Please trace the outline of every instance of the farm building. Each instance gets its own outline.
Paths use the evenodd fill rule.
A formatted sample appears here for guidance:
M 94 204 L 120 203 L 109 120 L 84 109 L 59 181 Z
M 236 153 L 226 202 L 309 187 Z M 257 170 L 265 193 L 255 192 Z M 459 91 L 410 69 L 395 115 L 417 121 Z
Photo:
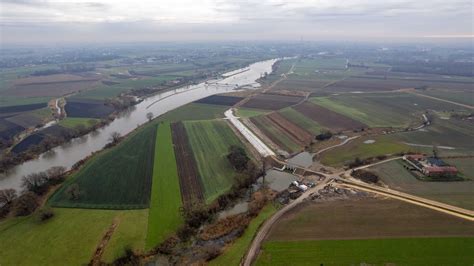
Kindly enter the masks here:
M 439 158 L 429 157 L 423 155 L 418 154 L 414 155 L 407 155 L 402 158 L 411 165 L 417 170 L 427 176 L 434 177 L 455 177 L 458 173 L 457 168 L 449 165 Z

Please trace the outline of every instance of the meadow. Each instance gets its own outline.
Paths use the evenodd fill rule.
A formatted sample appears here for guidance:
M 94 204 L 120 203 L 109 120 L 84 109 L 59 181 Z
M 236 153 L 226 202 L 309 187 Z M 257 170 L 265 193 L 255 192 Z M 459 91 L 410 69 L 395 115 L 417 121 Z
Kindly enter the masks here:
M 150 124 L 138 130 L 114 147 L 103 151 L 93 157 L 58 190 L 52 197 L 50 201 L 53 206 L 68 207 L 124 209 L 135 208 L 147 208 L 150 196 L 150 190 L 154 160 L 153 158 L 155 142 L 156 125 Z M 67 190 L 73 185 L 79 187 L 80 195 L 78 199 L 70 199 Z
M 218 118 L 224 118 L 224 112 L 229 108 L 226 106 L 216 105 L 195 103 L 195 102 L 183 106 L 169 112 L 159 117 L 159 119 L 163 121 L 165 120 L 167 121 L 174 122 L 186 120 L 204 120 Z
M 89 263 L 96 248 L 105 233 L 114 221 L 119 224 L 107 246 L 102 258 L 106 262 L 111 262 L 123 254 L 126 246 L 140 252 L 144 249 L 145 235 L 148 210 L 115 211 L 111 210 L 95 210 L 54 208 L 55 217 L 41 223 L 36 215 L 25 217 L 10 218 L 0 222 L 0 264 L 5 265 L 81 265 Z
M 148 220 L 148 229 L 146 243 L 146 248 L 150 249 L 156 246 L 163 241 L 177 229 L 182 223 L 182 219 L 180 209 L 182 205 L 180 187 L 174 150 L 171 135 L 170 123 L 160 123 L 157 130 L 154 155 L 154 159 L 152 183 L 150 204 Z
M 229 151 L 229 147 L 232 145 L 242 146 L 243 145 L 225 121 L 212 120 L 204 121 L 185 121 L 184 123 L 194 156 L 196 160 L 204 188 L 205 197 L 207 202 L 210 202 L 229 189 L 234 183 L 234 177 L 236 173 L 226 157 Z

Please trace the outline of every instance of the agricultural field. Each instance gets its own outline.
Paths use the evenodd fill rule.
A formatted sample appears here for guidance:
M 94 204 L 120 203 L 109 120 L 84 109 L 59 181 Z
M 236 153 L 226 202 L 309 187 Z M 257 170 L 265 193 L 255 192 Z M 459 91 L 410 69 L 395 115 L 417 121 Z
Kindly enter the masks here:
M 243 145 L 225 121 L 211 120 L 206 121 L 185 121 L 184 124 L 194 156 L 198 166 L 200 176 L 202 180 L 206 202 L 210 202 L 216 198 L 221 194 L 231 188 L 234 182 L 233 179 L 236 173 L 226 157 L 229 151 L 229 147 L 232 145 L 242 146 Z
M 451 89 L 431 89 L 419 92 L 422 94 L 442 99 L 459 103 L 473 106 L 474 104 L 474 94 L 471 87 L 471 89 L 469 90 L 457 90 L 455 91 Z
M 474 150 L 474 143 L 472 140 L 474 137 L 474 124 L 468 120 L 460 120 L 452 118 L 448 120 L 439 118 L 433 115 L 432 120 L 432 124 L 422 130 L 400 133 L 393 135 L 394 140 L 402 141 L 410 144 L 411 145 L 423 145 L 429 147 L 435 145 L 439 146 L 439 151 L 441 156 L 460 155 L 472 155 Z
M 255 117 L 251 117 L 250 120 L 254 125 L 274 143 L 282 149 L 290 153 L 292 153 L 301 150 L 303 147 L 290 135 L 284 130 L 269 119 L 268 116 L 257 116 Z
M 207 97 L 194 102 L 196 103 L 207 104 L 215 105 L 232 106 L 234 105 L 243 99 L 242 97 L 231 96 L 217 95 L 212 95 L 212 96 Z
M 180 186 L 175 156 L 173 148 L 171 129 L 169 123 L 160 123 L 157 130 L 156 136 L 153 172 L 151 194 L 148 222 L 148 230 L 146 242 L 146 248 L 150 249 L 156 246 L 163 241 L 170 235 L 175 232 L 182 222 L 180 210 L 182 206 Z
M 179 122 L 171 124 L 174 151 L 178 165 L 178 173 L 181 192 L 181 196 L 185 205 L 191 204 L 195 202 L 204 202 L 204 190 L 202 180 L 199 175 L 199 172 L 195 158 L 192 153 L 189 152 L 191 148 L 186 130 L 182 122 Z
M 127 246 L 136 251 L 144 251 L 148 211 L 144 210 L 117 211 L 107 210 L 94 210 L 59 208 L 53 208 L 55 216 L 47 221 L 41 223 L 36 215 L 26 217 L 10 218 L 0 222 L 0 247 L 2 255 L 0 261 L 1 265 L 9 265 L 13 262 L 17 265 L 80 265 L 89 263 L 96 248 L 105 233 L 114 222 L 118 223 L 101 259 L 109 263 L 123 255 Z
M 205 120 L 217 118 L 224 118 L 224 112 L 230 107 L 220 105 L 216 105 L 193 103 L 185 105 L 169 112 L 159 117 L 160 120 L 174 122 L 186 120 Z
M 302 97 L 294 96 L 283 95 L 273 94 L 258 94 L 242 105 L 242 107 L 247 108 L 261 109 L 268 110 L 278 110 L 298 103 L 304 99 Z
M 111 107 L 105 105 L 103 101 L 93 100 L 88 100 L 73 98 L 67 100 L 67 102 L 65 106 L 65 110 L 68 117 L 91 118 L 102 118 L 107 116 L 115 110 Z
M 360 122 L 338 113 L 332 111 L 321 106 L 307 102 L 303 103 L 292 108 L 305 116 L 311 119 L 320 125 L 331 130 L 335 132 L 340 131 L 348 130 L 361 129 L 367 127 L 366 125 Z
M 259 228 L 263 222 L 272 216 L 277 210 L 274 205 L 271 204 L 264 207 L 261 211 L 257 217 L 252 220 L 242 236 L 225 249 L 224 253 L 215 259 L 210 261 L 209 265 L 239 265 L 246 252 Z
M 429 261 L 449 265 L 454 265 L 458 262 L 467 262 L 473 259 L 468 255 L 474 243 L 474 229 L 469 221 L 415 205 L 392 199 L 386 199 L 367 197 L 319 202 L 308 202 L 298 206 L 283 216 L 271 230 L 258 259 L 257 265 L 284 265 L 282 263 L 320 265 L 347 265 L 364 263 L 379 264 L 394 263 L 398 264 L 423 265 Z M 446 245 L 450 245 L 448 249 L 442 248 Z M 418 255 L 413 257 L 413 251 Z M 291 234 L 287 229 L 291 227 Z
M 149 203 L 150 195 L 150 187 L 152 182 L 153 162 L 154 162 L 153 155 L 155 151 L 156 125 L 150 124 L 133 133 L 119 144 L 113 148 L 107 149 L 94 156 L 57 191 L 50 200 L 52 206 L 65 207 L 97 208 L 110 209 L 122 209 L 147 208 Z M 78 199 L 72 199 L 67 191 L 75 187 L 79 190 L 80 194 Z
M 381 239 L 347 240 L 323 240 L 301 241 L 288 241 L 284 242 L 278 241 L 265 243 L 258 259 L 255 265 L 358 265 L 362 264 L 379 265 L 395 264 L 400 265 L 468 265 L 472 264 L 472 247 L 474 244 L 474 238 L 463 238 L 427 238 Z
M 83 76 L 68 74 L 53 74 L 55 75 L 39 76 L 34 76 L 22 78 L 15 80 L 12 87 L 4 91 L 0 92 L 2 94 L 19 97 L 53 97 L 62 96 L 82 90 L 88 89 L 97 85 L 99 80 L 101 79 L 101 76 L 92 74 Z
M 313 135 L 309 132 L 290 121 L 288 120 L 283 116 L 278 113 L 272 113 L 266 116 L 277 126 L 290 136 L 299 144 L 303 146 L 309 145 L 313 139 Z
M 236 110 L 236 115 L 239 117 L 246 118 L 255 116 L 262 115 L 268 112 L 269 111 L 259 109 L 247 108 L 239 108 L 237 109 Z
M 362 159 L 362 160 L 383 155 L 393 155 L 404 152 L 431 151 L 428 149 L 420 147 L 416 147 L 410 146 L 398 141 L 393 140 L 392 136 L 384 135 L 380 136 L 366 136 L 353 140 L 345 145 L 326 151 L 321 154 L 319 159 L 322 164 L 337 167 L 341 167 L 351 162 L 356 158 Z
M 396 190 L 438 201 L 463 208 L 474 210 L 474 180 L 447 182 L 431 182 L 421 181 L 417 179 L 408 171 L 404 168 L 401 161 L 392 161 L 369 168 L 377 173 L 383 183 Z M 462 172 L 463 167 L 462 164 L 460 167 Z
M 317 135 L 324 131 L 324 128 L 315 122 L 292 108 L 286 108 L 280 111 L 279 110 L 279 114 L 286 118 L 288 120 L 295 124 L 301 128 L 308 131 L 314 135 Z

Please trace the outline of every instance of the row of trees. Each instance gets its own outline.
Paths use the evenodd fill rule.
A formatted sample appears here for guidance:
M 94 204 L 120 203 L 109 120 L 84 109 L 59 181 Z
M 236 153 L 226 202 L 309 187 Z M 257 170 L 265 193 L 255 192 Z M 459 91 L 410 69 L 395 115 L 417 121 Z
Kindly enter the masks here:
M 64 181 L 66 170 L 64 167 L 52 167 L 46 171 L 30 174 L 22 178 L 22 185 L 23 191 L 19 196 L 16 190 L 12 189 L 6 189 L 0 190 L 0 218 L 4 217 L 13 211 L 15 216 L 25 216 L 30 214 L 38 208 L 41 197 L 44 196 L 50 187 L 61 183 Z M 51 211 L 46 211 L 40 215 L 42 220 L 48 219 L 53 215 Z

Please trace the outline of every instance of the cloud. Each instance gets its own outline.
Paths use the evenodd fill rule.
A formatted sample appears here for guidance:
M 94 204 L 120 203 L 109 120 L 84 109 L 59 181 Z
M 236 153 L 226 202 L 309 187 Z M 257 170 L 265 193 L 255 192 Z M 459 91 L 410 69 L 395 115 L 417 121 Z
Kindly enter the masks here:
M 221 39 L 237 38 L 254 39 L 268 39 L 271 32 L 273 39 L 289 39 L 304 35 L 316 39 L 323 37 L 334 37 L 343 38 L 353 36 L 381 38 L 401 36 L 409 37 L 439 35 L 472 35 L 473 20 L 472 15 L 472 2 L 468 0 L 420 0 L 416 1 L 400 0 L 386 0 L 382 1 L 366 0 L 245 0 L 141 0 L 97 0 L 86 2 L 77 0 L 2 0 L 0 12 L 1 36 L 3 40 L 9 42 L 25 40 L 37 31 L 48 32 L 48 39 L 68 40 L 83 39 L 87 36 L 94 36 L 92 41 L 103 41 L 120 38 L 115 33 L 134 35 L 138 41 L 153 37 L 157 40 L 162 39 L 181 39 L 186 38 L 209 39 L 218 38 L 216 32 L 220 33 Z M 135 32 L 147 33 L 153 36 L 140 35 Z M 17 28 L 22 28 L 21 32 L 14 32 Z M 68 31 L 74 35 L 69 38 Z M 83 36 L 76 36 L 78 31 Z M 259 36 L 255 30 L 261 31 Z

